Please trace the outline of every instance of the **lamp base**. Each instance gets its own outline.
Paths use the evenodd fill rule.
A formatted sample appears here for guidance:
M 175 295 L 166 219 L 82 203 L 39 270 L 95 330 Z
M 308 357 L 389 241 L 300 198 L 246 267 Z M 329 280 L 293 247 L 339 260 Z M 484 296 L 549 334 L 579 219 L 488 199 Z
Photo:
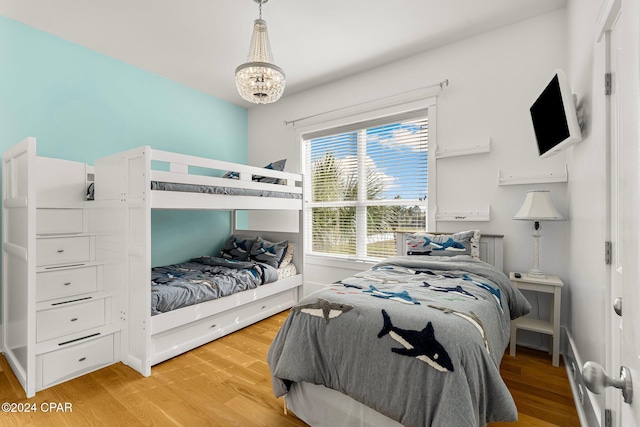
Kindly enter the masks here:
M 546 278 L 546 277 L 545 273 L 544 273 L 538 269 L 534 268 L 535 269 L 531 269 L 527 272 L 527 276 L 533 278 L 542 279 Z

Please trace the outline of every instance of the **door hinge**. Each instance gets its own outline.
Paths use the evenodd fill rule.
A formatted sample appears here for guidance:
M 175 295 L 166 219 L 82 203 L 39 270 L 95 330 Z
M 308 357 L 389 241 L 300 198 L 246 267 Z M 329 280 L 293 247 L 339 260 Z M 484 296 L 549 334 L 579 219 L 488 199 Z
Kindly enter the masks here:
M 604 423 L 604 427 L 612 427 L 612 413 L 610 409 L 605 409 Z
M 611 260 L 612 252 L 611 254 L 612 249 L 612 245 L 610 241 L 605 241 L 605 254 L 604 258 L 605 260 L 605 264 L 611 264 Z
M 604 83 L 605 95 L 611 95 L 612 91 L 612 74 L 610 73 L 605 73 L 604 78 Z

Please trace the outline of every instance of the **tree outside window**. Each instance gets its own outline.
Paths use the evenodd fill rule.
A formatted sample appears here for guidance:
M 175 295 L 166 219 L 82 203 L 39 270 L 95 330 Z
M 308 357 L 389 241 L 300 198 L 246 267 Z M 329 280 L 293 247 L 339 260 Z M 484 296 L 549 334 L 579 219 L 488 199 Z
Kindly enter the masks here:
M 425 110 L 414 116 L 371 126 L 364 124 L 342 132 L 333 133 L 329 131 L 305 140 L 309 198 L 307 218 L 311 220 L 310 234 L 311 250 L 314 254 L 364 259 L 384 258 L 395 254 L 395 232 L 413 232 L 426 230 L 427 202 L 428 118 Z

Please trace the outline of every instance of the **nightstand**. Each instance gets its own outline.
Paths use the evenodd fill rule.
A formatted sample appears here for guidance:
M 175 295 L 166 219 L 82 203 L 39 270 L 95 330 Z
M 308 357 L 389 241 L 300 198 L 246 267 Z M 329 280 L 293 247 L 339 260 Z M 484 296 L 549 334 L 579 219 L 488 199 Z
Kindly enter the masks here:
M 553 348 L 552 353 L 552 362 L 553 366 L 559 366 L 560 317 L 561 297 L 561 290 L 564 283 L 556 276 L 546 275 L 542 277 L 531 276 L 526 273 L 521 273 L 521 278 L 516 278 L 514 272 L 509 272 L 510 279 L 518 289 L 551 294 L 552 298 L 550 314 L 550 320 L 545 320 L 535 319 L 527 316 L 514 320 L 511 324 L 510 347 L 510 355 L 515 357 L 516 351 L 516 337 L 518 329 L 527 330 L 551 335 Z

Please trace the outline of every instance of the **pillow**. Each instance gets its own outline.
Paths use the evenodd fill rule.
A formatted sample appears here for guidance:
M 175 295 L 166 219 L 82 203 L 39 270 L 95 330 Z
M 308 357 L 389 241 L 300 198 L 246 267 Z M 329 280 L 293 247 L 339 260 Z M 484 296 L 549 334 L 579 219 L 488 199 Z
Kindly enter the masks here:
M 250 252 L 249 259 L 253 261 L 258 261 L 272 266 L 277 269 L 282 260 L 284 254 L 288 246 L 288 241 L 284 241 L 276 243 L 271 242 L 258 237 L 256 241 L 254 242 Z
M 293 256 L 294 249 L 295 245 L 294 243 L 289 243 L 281 261 L 278 267 L 280 269 L 285 267 L 291 263 Z
M 92 182 L 88 187 L 87 189 L 86 200 L 95 200 L 95 184 Z
M 430 240 L 423 237 L 423 234 L 419 233 L 414 233 L 405 235 L 406 249 L 406 255 L 429 255 L 432 250 L 430 244 Z
M 282 159 L 275 162 L 271 163 L 263 168 L 268 169 L 279 171 L 283 171 L 284 170 L 287 159 Z M 277 178 L 257 176 L 253 176 L 253 180 L 265 183 L 280 184 L 281 180 Z
M 407 255 L 453 256 L 458 255 L 469 255 L 479 260 L 479 250 L 480 230 L 469 230 L 451 234 L 412 233 L 406 236 Z
M 287 159 L 283 159 L 270 163 L 263 168 L 279 171 L 283 171 L 286 163 Z M 270 177 L 266 177 L 254 175 L 252 178 L 255 182 L 256 181 L 267 183 L 281 184 L 280 179 Z M 222 178 L 239 179 L 239 173 L 235 172 L 227 172 Z
M 254 239 L 242 238 L 231 235 L 227 240 L 219 255 L 221 258 L 232 259 L 240 261 L 245 261 L 248 259 L 250 251 L 253 245 L 256 240 Z

